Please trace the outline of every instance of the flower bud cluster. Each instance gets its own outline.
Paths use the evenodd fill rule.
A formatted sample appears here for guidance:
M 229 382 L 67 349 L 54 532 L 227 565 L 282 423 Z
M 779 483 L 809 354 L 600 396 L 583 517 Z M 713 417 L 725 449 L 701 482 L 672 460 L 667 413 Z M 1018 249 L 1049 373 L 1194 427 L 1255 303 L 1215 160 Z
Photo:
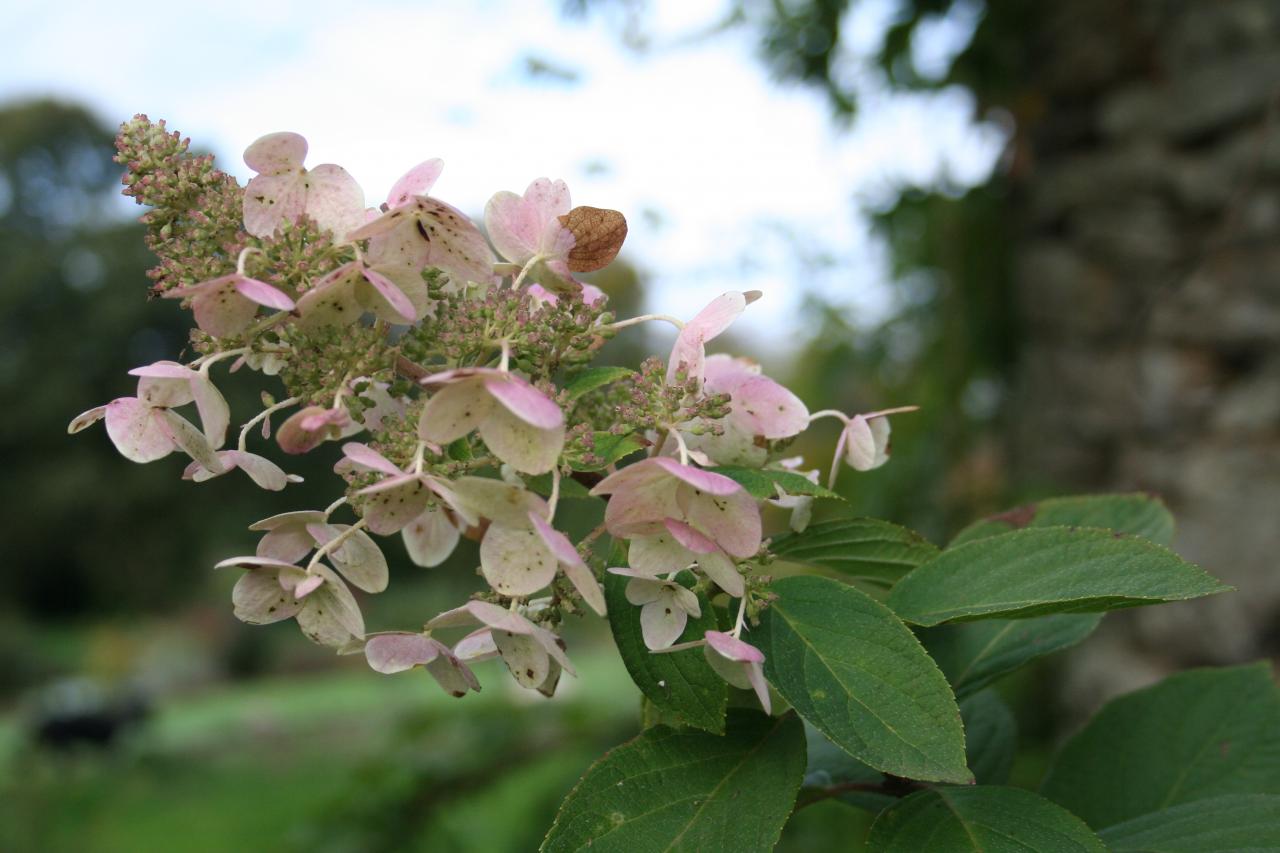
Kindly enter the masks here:
M 278 492 L 295 480 L 256 443 L 271 440 L 286 455 L 339 450 L 334 502 L 322 509 L 293 508 L 249 525 L 261 535 L 253 555 L 231 557 L 217 567 L 243 570 L 231 596 L 236 617 L 257 624 L 295 619 L 306 638 L 344 653 L 364 653 L 372 669 L 389 674 L 422 667 L 453 696 L 480 689 L 472 664 L 500 657 L 518 684 L 551 696 L 563 673 L 575 674 L 559 630 L 567 616 L 607 613 L 601 580 L 616 574 L 654 653 L 698 646 L 728 682 L 754 689 L 767 708 L 760 653 L 744 637 L 768 601 L 763 503 L 790 509 L 793 529 L 807 524 L 812 489 L 758 498 L 739 484 L 743 469 L 790 486 L 816 484 L 817 472 L 795 475 L 801 460 L 780 458 L 786 445 L 819 416 L 837 417 L 844 425 L 834 456 L 861 471 L 883 464 L 888 455 L 889 413 L 815 412 L 750 361 L 705 350 L 760 294 L 728 291 L 688 321 L 658 314 L 617 320 L 604 293 L 575 277 L 610 264 L 626 236 L 626 220 L 617 211 L 572 206 L 565 182 L 539 177 L 521 194 L 500 191 L 485 205 L 485 234 L 460 211 L 430 194 L 444 167 L 436 158 L 409 169 L 378 205 L 367 205 L 363 189 L 338 165 L 305 166 L 307 142 L 295 133 L 269 133 L 248 148 L 244 161 L 258 174 L 244 188 L 163 126 L 139 117 L 123 125 L 118 142 L 128 194 L 147 206 L 148 241 L 162 261 L 152 275 L 162 296 L 181 300 L 193 314 L 195 359 L 139 366 L 136 393 L 89 410 L 71 422 L 71 433 L 104 419 L 109 437 L 125 457 L 142 464 L 178 453 L 188 458 L 182 476 L 198 483 L 239 469 L 259 487 Z M 430 568 L 446 562 L 463 536 L 479 542 L 479 572 L 487 587 L 456 608 L 425 619 L 420 631 L 367 631 L 359 598 L 387 590 L 391 570 L 379 539 L 399 536 L 411 563 Z M 648 358 L 634 370 L 590 366 L 603 343 L 629 326 L 650 320 L 670 322 L 680 330 L 668 359 Z M 215 368 L 261 373 L 263 408 L 230 434 L 231 412 L 216 384 Z M 576 544 L 556 525 L 561 495 L 585 487 L 606 504 L 603 524 Z M 681 642 L 689 621 L 708 607 L 725 609 L 734 628 Z

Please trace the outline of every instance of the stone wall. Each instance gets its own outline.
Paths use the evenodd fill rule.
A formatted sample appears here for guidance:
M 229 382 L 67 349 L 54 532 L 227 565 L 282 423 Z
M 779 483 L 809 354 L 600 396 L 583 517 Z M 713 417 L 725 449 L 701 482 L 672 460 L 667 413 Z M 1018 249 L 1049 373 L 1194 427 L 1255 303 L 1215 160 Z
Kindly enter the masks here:
M 1016 292 L 1025 335 L 1013 405 L 1012 467 L 1023 479 L 1076 491 L 1145 489 L 1162 494 L 1179 520 L 1178 551 L 1239 588 L 1239 592 L 1192 603 L 1115 614 L 1073 669 L 1073 692 L 1084 706 L 1187 665 L 1232 662 L 1280 654 L 1280 0 L 1073 0 L 1046 11 L 1042 32 L 1027 34 L 1040 52 L 1039 79 L 1030 82 L 1043 101 L 1026 106 L 1018 161 Z

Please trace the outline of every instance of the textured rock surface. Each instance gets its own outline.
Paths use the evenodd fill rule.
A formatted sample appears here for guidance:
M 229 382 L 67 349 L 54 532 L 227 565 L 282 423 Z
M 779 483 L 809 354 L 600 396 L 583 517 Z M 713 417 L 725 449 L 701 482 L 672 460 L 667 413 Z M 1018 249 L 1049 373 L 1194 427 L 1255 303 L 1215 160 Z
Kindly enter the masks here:
M 1026 131 L 1030 165 L 1023 179 L 1015 270 L 1019 308 L 1026 332 L 1014 405 L 1014 468 L 1024 479 L 1076 490 L 1148 489 L 1164 495 L 1180 521 L 1177 549 L 1241 590 L 1199 602 L 1117 614 L 1072 670 L 1073 694 L 1083 707 L 1187 665 L 1230 662 L 1280 654 L 1280 3 L 1275 0 L 1079 0 L 1046 13 L 1043 32 L 1029 36 L 1044 46 L 1037 89 L 1045 99 L 1038 121 Z

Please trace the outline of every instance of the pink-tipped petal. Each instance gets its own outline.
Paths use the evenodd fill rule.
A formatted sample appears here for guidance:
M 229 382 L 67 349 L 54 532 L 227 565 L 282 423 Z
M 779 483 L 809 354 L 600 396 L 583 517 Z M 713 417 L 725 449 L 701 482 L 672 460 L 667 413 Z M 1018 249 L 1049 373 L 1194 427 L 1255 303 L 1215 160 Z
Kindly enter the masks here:
M 413 323 L 417 318 L 415 306 L 406 294 L 392 281 L 376 270 L 365 267 L 363 271 L 363 277 L 378 295 L 394 313 L 397 318 L 396 322 L 407 323 Z
M 727 633 L 712 630 L 705 633 L 705 638 L 709 647 L 726 659 L 731 661 L 749 663 L 762 663 L 765 659 L 764 654 L 757 648 Z
M 299 134 L 291 132 L 276 132 L 259 137 L 244 152 L 244 162 L 257 173 L 272 174 L 302 168 L 308 149 L 308 145 L 304 137 Z
M 434 660 L 426 664 L 427 671 L 444 691 L 456 698 L 464 697 L 469 690 L 480 691 L 480 685 L 476 677 L 467 665 L 454 655 L 452 651 L 436 641 L 431 641 L 439 646 L 439 654 Z
M 663 524 L 678 544 L 695 554 L 708 554 L 718 550 L 717 545 L 710 539 L 686 523 L 668 517 Z
M 667 380 L 671 382 L 681 364 L 686 364 L 690 375 L 701 379 L 705 365 L 705 343 L 721 334 L 745 309 L 747 302 L 743 293 L 731 291 L 720 295 L 693 318 L 679 333 L 668 362 Z
M 410 201 L 411 196 L 424 196 L 428 194 L 442 173 L 445 162 L 439 158 L 432 158 L 416 165 L 395 182 L 387 198 L 388 207 L 397 207 Z
M 683 464 L 671 457 L 655 457 L 651 461 L 663 470 L 697 490 L 710 495 L 723 496 L 732 495 L 744 491 L 739 483 L 724 475 Z
M 279 311 L 292 311 L 295 307 L 295 301 L 282 291 L 271 285 L 253 278 L 239 277 L 234 286 L 239 294 L 257 304 Z
M 342 446 L 342 453 L 355 464 L 369 470 L 386 474 L 390 476 L 397 476 L 405 473 L 381 454 L 364 444 L 356 442 L 348 442 Z
M 532 426 L 546 430 L 564 426 L 564 415 L 558 405 L 543 393 L 524 380 L 509 374 L 485 376 L 482 381 L 486 390 L 517 418 Z

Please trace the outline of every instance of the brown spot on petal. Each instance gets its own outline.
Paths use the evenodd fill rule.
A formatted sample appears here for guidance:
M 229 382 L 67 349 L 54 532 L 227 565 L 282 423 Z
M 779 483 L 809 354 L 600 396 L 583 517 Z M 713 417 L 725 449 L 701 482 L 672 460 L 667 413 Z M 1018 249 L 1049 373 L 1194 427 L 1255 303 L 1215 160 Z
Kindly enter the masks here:
M 568 255 L 567 262 L 568 268 L 574 272 L 591 272 L 602 268 L 612 262 L 620 250 L 627 235 L 627 225 L 624 215 L 617 211 L 586 206 L 574 207 L 568 214 L 558 217 L 561 224 L 574 235 L 575 243 Z

